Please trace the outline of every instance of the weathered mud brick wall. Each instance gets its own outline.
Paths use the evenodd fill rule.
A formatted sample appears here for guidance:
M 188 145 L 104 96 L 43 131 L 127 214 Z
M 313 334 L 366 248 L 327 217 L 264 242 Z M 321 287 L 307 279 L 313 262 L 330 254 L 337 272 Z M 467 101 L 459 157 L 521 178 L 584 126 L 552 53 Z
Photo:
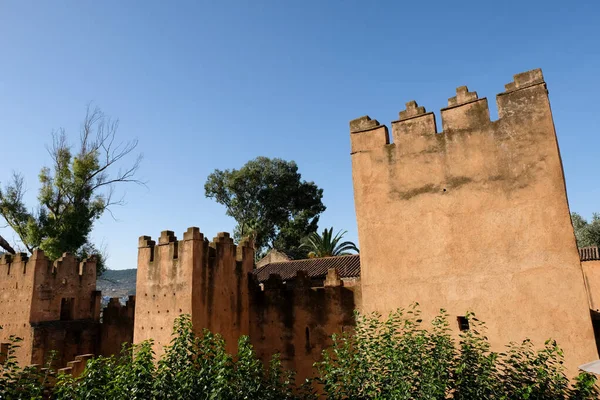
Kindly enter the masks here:
M 54 364 L 61 366 L 77 354 L 94 352 L 97 340 L 98 320 L 100 308 L 100 293 L 95 291 L 96 279 L 96 265 L 93 259 L 80 261 L 66 253 L 52 264 L 45 256 L 42 251 L 36 250 L 29 259 L 25 254 L 19 254 L 14 257 L 4 255 L 0 261 L 0 324 L 3 328 L 0 332 L 0 342 L 7 343 L 9 335 L 15 335 L 23 339 L 16 353 L 18 360 L 21 364 L 43 364 L 51 350 L 59 352 Z
M 103 311 L 102 316 L 102 323 L 100 329 L 100 355 L 108 356 L 120 353 L 124 343 L 133 344 L 135 309 L 135 296 L 130 296 L 125 305 L 121 305 L 119 298 L 111 298 L 107 306 Z
M 392 125 L 392 144 L 387 127 L 366 116 L 350 122 L 354 190 L 361 254 L 363 310 L 385 312 L 419 301 L 426 318 L 432 318 L 442 306 L 455 318 L 470 310 L 487 323 L 489 337 L 497 350 L 510 341 L 518 341 L 528 337 L 540 346 L 550 337 L 556 339 L 565 350 L 570 373 L 579 365 L 598 358 L 580 263 L 570 218 L 562 166 L 546 86 L 540 69 L 516 75 L 496 99 L 499 117 L 497 121 L 490 120 L 487 100 L 461 86 L 441 112 L 443 132 L 437 132 L 435 115 L 411 100 Z
M 189 228 L 184 234 L 183 240 L 178 241 L 172 231 L 163 231 L 157 244 L 146 236 L 141 237 L 139 242 L 134 339 L 135 344 L 147 339 L 154 338 L 156 354 L 162 354 L 164 346 L 170 343 L 174 319 L 181 314 L 190 314 L 195 332 L 201 333 L 204 328 L 222 334 L 227 344 L 228 351 L 236 352 L 238 336 L 248 333 L 249 328 L 248 273 L 253 269 L 254 251 L 245 241 L 236 247 L 228 233 L 220 233 L 210 243 L 197 228 Z
M 273 354 L 279 353 L 283 364 L 286 368 L 296 371 L 296 383 L 302 383 L 306 378 L 315 376 L 312 364 L 321 359 L 321 352 L 331 344 L 331 334 L 340 333 L 355 326 L 353 312 L 356 307 L 356 299 L 360 286 L 344 287 L 340 279 L 335 277 L 335 270 L 331 270 L 325 283 L 325 287 L 311 288 L 311 281 L 303 271 L 299 271 L 292 288 L 283 283 L 279 275 L 271 275 L 262 290 L 257 284 L 252 285 L 251 306 L 250 338 L 259 358 L 267 365 Z

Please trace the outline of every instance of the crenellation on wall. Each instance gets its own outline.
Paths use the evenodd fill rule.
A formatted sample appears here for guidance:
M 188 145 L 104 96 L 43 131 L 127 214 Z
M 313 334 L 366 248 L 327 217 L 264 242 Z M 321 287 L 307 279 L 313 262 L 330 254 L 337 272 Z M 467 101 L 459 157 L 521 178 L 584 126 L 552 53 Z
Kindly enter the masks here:
M 184 241 L 191 240 L 196 240 L 203 241 L 204 239 L 204 235 L 199 231 L 201 230 L 197 227 L 189 227 L 184 234 Z
M 309 277 L 307 272 L 303 270 L 298 270 L 295 277 L 294 281 L 295 287 L 302 288 L 309 288 L 313 286 L 312 281 Z
M 327 273 L 327 275 L 324 282 L 324 286 L 327 287 L 333 287 L 342 286 L 343 282 L 336 268 L 330 268 Z
M 269 290 L 282 289 L 286 286 L 285 285 L 280 275 L 278 274 L 270 274 L 268 279 L 266 280 L 264 284 L 264 290 Z
M 448 99 L 448 108 L 463 105 L 475 101 L 479 99 L 477 92 L 470 92 L 467 86 L 461 86 L 456 89 L 456 95 Z
M 507 93 L 515 90 L 525 88 L 532 85 L 543 84 L 544 80 L 542 70 L 540 68 L 513 75 L 513 81 L 505 85 L 505 90 Z
M 456 89 L 456 96 L 452 97 L 448 99 L 448 107 L 441 109 L 442 129 L 445 134 L 456 131 L 469 130 L 481 130 L 491 123 L 490 118 L 488 103 L 486 98 L 479 99 L 476 92 L 469 92 L 467 86 L 461 86 Z
M 164 245 L 170 243 L 176 242 L 177 241 L 177 237 L 175 236 L 174 232 L 169 230 L 164 230 L 166 231 L 162 231 L 160 235 L 158 244 L 160 245 Z
M 250 257 L 250 253 L 254 255 L 254 248 L 249 239 L 243 239 L 238 245 L 236 248 L 236 261 L 241 262 L 242 262 Z
M 380 126 L 380 124 L 377 120 L 373 120 L 367 115 L 360 117 L 350 121 L 350 133 L 357 133 L 365 131 L 369 131 L 374 129 Z

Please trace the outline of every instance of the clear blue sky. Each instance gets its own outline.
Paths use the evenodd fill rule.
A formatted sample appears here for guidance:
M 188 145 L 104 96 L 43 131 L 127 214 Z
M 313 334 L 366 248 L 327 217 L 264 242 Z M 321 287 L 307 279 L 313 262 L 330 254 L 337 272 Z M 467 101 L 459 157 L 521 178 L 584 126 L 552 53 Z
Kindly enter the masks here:
M 158 236 L 161 230 L 173 229 L 180 238 L 187 226 L 198 226 L 210 239 L 219 231 L 232 231 L 235 222 L 226 216 L 224 208 L 204 197 L 203 183 L 213 169 L 236 168 L 258 155 L 296 160 L 303 176 L 323 188 L 326 207 L 320 226 L 348 229 L 348 239 L 357 240 L 349 150 L 348 120 L 367 114 L 385 124 L 396 119 L 405 102 L 414 99 L 437 114 L 458 86 L 465 85 L 490 99 L 492 117 L 496 118 L 495 97 L 517 72 L 542 67 L 548 85 L 563 159 L 571 208 L 587 217 L 599 210 L 598 153 L 600 146 L 600 2 L 528 1 L 420 1 L 188 1 L 5 1 L 0 1 L 0 182 L 6 182 L 13 169 L 25 174 L 31 206 L 37 193 L 39 167 L 50 164 L 44 145 L 49 143 L 51 130 L 63 127 L 76 140 L 86 104 L 92 100 L 108 114 L 119 118 L 121 139 L 138 138 L 145 158 L 139 176 L 148 181 L 148 187 L 127 186 L 125 206 L 114 209 L 117 222 L 107 215 L 97 222 L 93 238 L 108 245 L 110 268 L 135 268 L 139 235 Z M 1 234 L 12 240 L 11 231 L 0 229 Z

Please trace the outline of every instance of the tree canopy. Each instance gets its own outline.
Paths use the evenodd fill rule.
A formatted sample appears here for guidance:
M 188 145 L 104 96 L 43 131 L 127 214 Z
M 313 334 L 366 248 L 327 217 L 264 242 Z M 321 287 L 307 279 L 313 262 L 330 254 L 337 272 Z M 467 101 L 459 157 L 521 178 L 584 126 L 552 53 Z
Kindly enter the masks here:
M 305 258 L 306 250 L 300 248 L 303 239 L 317 229 L 319 216 L 326 208 L 322 202 L 323 191 L 315 183 L 302 180 L 301 175 L 295 162 L 275 158 L 259 157 L 248 162 L 241 169 L 223 170 L 216 170 L 208 176 L 205 186 L 206 197 L 211 198 L 226 207 L 228 215 L 234 218 L 237 223 L 234 233 L 235 239 L 251 238 L 254 242 L 258 257 L 262 256 L 271 247 L 284 252 L 295 258 Z
M 43 167 L 39 175 L 40 187 L 37 199 L 39 204 L 30 212 L 24 201 L 25 188 L 23 176 L 15 172 L 10 183 L 0 189 L 0 214 L 20 239 L 22 245 L 30 252 L 39 248 L 52 260 L 59 258 L 65 252 L 70 252 L 83 258 L 94 254 L 98 256 L 99 273 L 105 268 L 104 259 L 97 247 L 89 238 L 95 221 L 112 206 L 122 204 L 124 199 L 114 197 L 116 185 L 129 182 L 141 183 L 135 176 L 141 162 L 141 154 L 127 167 L 120 165 L 137 147 L 137 140 L 121 143 L 116 142 L 116 135 L 118 128 L 118 120 L 112 120 L 99 109 L 88 107 L 81 129 L 78 147 L 74 149 L 69 143 L 64 129 L 52 133 L 53 140 L 52 146 L 47 149 L 52 161 L 52 167 Z
M 600 246 L 600 213 L 594 213 L 590 222 L 589 222 L 578 213 L 573 212 L 571 216 L 578 247 Z

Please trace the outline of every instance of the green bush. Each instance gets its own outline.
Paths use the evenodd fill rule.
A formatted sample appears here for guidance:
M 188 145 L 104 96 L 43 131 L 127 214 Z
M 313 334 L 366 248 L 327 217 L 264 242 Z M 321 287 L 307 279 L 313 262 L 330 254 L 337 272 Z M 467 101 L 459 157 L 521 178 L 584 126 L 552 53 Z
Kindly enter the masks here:
M 357 324 L 354 332 L 333 336 L 333 345 L 323 352 L 323 360 L 315 364 L 318 371 L 318 379 L 328 399 L 457 399 L 464 400 L 487 399 L 517 400 L 524 399 L 597 399 L 599 395 L 595 376 L 582 372 L 571 385 L 564 373 L 562 352 L 554 341 L 548 341 L 543 349 L 535 351 L 529 339 L 520 344 L 510 343 L 504 353 L 492 352 L 484 334 L 485 326 L 472 315 L 467 315 L 471 329 L 462 332 L 457 344 L 450 333 L 447 316 L 444 311 L 432 322 L 432 328 L 428 330 L 423 328 L 419 310 L 416 305 L 406 310 L 397 310 L 384 319 L 378 314 L 362 315 L 356 314 Z
M 357 314 L 355 331 L 333 336 L 333 345 L 323 352 L 322 360 L 315 364 L 317 377 L 313 382 L 329 399 L 500 399 L 504 400 L 521 399 L 578 400 L 595 399 L 599 396 L 595 376 L 583 372 L 570 383 L 564 373 L 562 352 L 554 341 L 548 341 L 542 349 L 536 350 L 530 341 L 508 345 L 504 353 L 492 352 L 484 334 L 485 326 L 472 315 L 468 315 L 470 329 L 461 333 L 457 342 L 450 333 L 447 314 L 443 313 L 433 320 L 430 329 L 424 329 L 417 306 L 404 310 L 397 310 L 384 320 L 378 314 L 363 315 Z M 52 388 L 48 386 L 49 370 L 30 368 L 21 369 L 15 361 L 14 350 L 18 345 L 18 339 L 14 338 L 5 362 L 0 366 L 0 399 L 79 399 L 94 400 L 239 399 L 305 399 L 318 397 L 308 386 L 295 387 L 293 374 L 285 370 L 276 355 L 266 367 L 258 360 L 247 337 L 239 338 L 237 355 L 227 354 L 222 336 L 205 331 L 199 337 L 193 333 L 190 316 L 181 316 L 175 322 L 173 339 L 162 357 L 157 361 L 150 340 L 131 347 L 124 347 L 121 355 L 91 359 L 81 377 L 60 374 Z
M 292 383 L 293 375 L 284 371 L 277 356 L 273 358 L 268 368 L 263 368 L 263 364 L 257 359 L 247 336 L 241 337 L 238 343 L 238 352 L 234 357 L 225 351 L 225 343 L 221 336 L 205 331 L 200 337 L 193 333 L 190 316 L 181 316 L 175 322 L 173 339 L 170 345 L 166 347 L 165 353 L 156 364 L 151 341 L 146 341 L 129 348 L 125 348 L 119 357 L 100 357 L 88 362 L 84 373 L 75 379 L 68 375 L 60 376 L 54 390 L 54 398 L 58 400 L 76 399 L 97 400 L 116 400 L 219 399 L 297 399 Z
M 0 399 L 15 400 L 35 400 L 44 398 L 46 388 L 50 372 L 49 368 L 40 368 L 32 366 L 21 368 L 16 360 L 15 352 L 19 345 L 22 339 L 14 336 L 10 336 L 6 354 L 1 354 L 1 358 L 5 360 L 0 365 Z

